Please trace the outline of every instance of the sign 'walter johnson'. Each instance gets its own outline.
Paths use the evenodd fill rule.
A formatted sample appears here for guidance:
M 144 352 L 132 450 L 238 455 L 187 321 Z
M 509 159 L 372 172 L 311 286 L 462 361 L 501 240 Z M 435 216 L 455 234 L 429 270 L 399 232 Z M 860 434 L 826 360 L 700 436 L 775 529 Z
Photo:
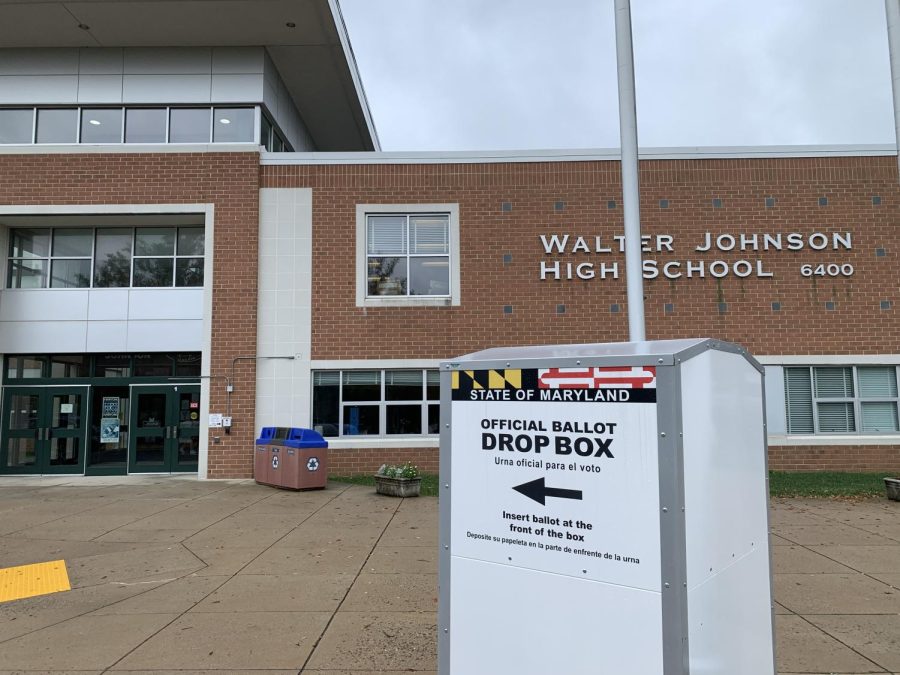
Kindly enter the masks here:
M 852 251 L 852 236 L 850 232 L 768 233 L 714 234 L 706 231 L 693 246 L 693 250 L 702 254 L 721 252 L 736 252 L 746 255 L 740 259 L 707 259 L 659 260 L 648 258 L 642 261 L 643 279 L 720 278 L 730 276 L 767 278 L 775 276 L 770 267 L 768 260 L 759 257 L 759 252 L 808 251 L 817 252 Z M 622 270 L 619 262 L 600 259 L 588 261 L 580 259 L 582 255 L 600 256 L 624 252 L 624 236 L 547 234 L 539 236 L 544 255 L 550 259 L 540 260 L 540 280 L 567 280 L 618 279 Z M 834 262 L 830 254 L 828 259 L 814 260 L 798 265 L 798 272 L 805 277 L 823 276 L 836 277 L 848 277 L 854 274 L 853 265 L 847 262 Z M 675 239 L 671 234 L 642 235 L 642 252 L 648 253 L 675 254 Z M 578 260 L 571 260 L 571 256 L 579 256 Z
M 646 476 L 656 476 L 656 372 L 654 366 L 518 369 L 465 371 L 452 372 L 454 473 L 482 477 L 477 496 L 454 502 L 455 514 L 464 525 L 455 531 L 453 548 L 460 555 L 531 569 L 658 591 L 660 586 L 658 497 L 656 487 L 646 483 Z

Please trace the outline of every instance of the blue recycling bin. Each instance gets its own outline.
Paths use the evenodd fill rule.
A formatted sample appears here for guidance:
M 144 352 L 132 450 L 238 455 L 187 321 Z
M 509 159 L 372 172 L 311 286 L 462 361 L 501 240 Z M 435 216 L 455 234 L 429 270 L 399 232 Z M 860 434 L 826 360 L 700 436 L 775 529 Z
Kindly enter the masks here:
M 316 431 L 306 428 L 264 427 L 256 441 L 254 464 L 254 474 L 257 482 L 277 487 L 297 490 L 312 489 L 322 489 L 326 487 L 328 468 L 327 441 Z

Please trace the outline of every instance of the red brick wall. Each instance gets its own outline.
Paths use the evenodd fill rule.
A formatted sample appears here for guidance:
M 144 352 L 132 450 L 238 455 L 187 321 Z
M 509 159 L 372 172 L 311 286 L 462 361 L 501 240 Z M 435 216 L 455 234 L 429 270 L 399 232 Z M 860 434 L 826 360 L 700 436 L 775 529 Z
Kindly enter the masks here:
M 318 270 L 313 283 L 313 359 L 447 358 L 488 347 L 521 344 L 621 341 L 628 339 L 623 254 L 572 254 L 544 256 L 540 234 L 602 235 L 606 241 L 623 230 L 619 167 L 617 162 L 305 166 L 263 166 L 261 184 L 266 187 L 313 187 L 313 269 Z M 777 159 L 656 160 L 641 162 L 641 209 L 643 234 L 673 234 L 675 251 L 644 254 L 662 264 L 671 260 L 762 260 L 773 278 L 740 277 L 644 281 L 647 336 L 651 339 L 709 336 L 740 343 L 756 354 L 888 354 L 900 352 L 900 321 L 897 316 L 900 285 L 900 229 L 896 220 L 900 197 L 894 157 L 830 157 Z M 462 303 L 459 307 L 359 308 L 355 306 L 356 272 L 352 244 L 355 240 L 356 204 L 459 203 Z M 853 248 L 848 251 L 695 251 L 704 234 L 852 232 Z M 900 469 L 900 452 L 891 445 L 851 448 L 771 448 L 773 469 L 826 467 Z M 619 280 L 540 281 L 540 260 L 619 263 Z M 852 263 L 856 272 L 849 278 L 802 277 L 801 264 Z M 765 197 L 775 197 L 775 208 L 765 208 Z M 893 303 L 889 311 L 879 308 L 883 299 Z M 512 255 L 512 264 L 503 265 L 503 255 Z M 772 311 L 772 302 L 781 302 L 781 312 Z M 674 305 L 673 313 L 664 313 L 666 302 Z
M 230 153 L 90 154 L 0 154 L 0 205 L 50 205 L 214 203 L 213 300 L 212 316 L 211 411 L 225 411 L 225 385 L 221 377 L 229 373 L 234 356 L 256 354 L 256 303 L 246 301 L 257 296 L 259 154 L 255 152 Z M 217 434 L 221 442 L 209 444 L 209 478 L 252 476 L 252 445 L 254 437 L 255 363 L 243 361 L 237 364 L 231 404 L 235 425 L 230 435 Z
M 366 449 L 337 449 L 331 448 L 329 452 L 329 475 L 341 475 L 373 473 L 383 464 L 401 465 L 408 461 L 417 466 L 422 473 L 438 473 L 439 467 L 439 448 Z
M 796 471 L 835 471 L 890 472 L 895 474 L 900 473 L 900 445 L 849 445 L 845 446 L 769 446 L 769 468 L 773 470 Z
M 622 217 L 618 163 L 612 162 L 449 165 L 266 166 L 261 170 L 264 187 L 308 186 L 314 188 L 314 269 L 330 271 L 315 276 L 313 294 L 313 357 L 317 359 L 368 358 L 442 358 L 501 344 L 627 341 L 627 315 L 623 254 L 543 256 L 539 234 L 611 235 L 621 233 Z M 858 354 L 896 352 L 900 341 L 900 322 L 897 317 L 899 231 L 895 218 L 900 200 L 895 161 L 889 157 L 845 158 L 643 161 L 641 173 L 643 234 L 672 234 L 676 252 L 644 254 L 660 261 L 762 259 L 774 278 L 737 277 L 646 281 L 647 338 L 712 336 L 739 343 L 758 354 Z M 432 308 L 356 308 L 354 292 L 356 271 L 349 242 L 355 241 L 356 203 L 459 203 L 462 306 Z M 705 233 L 852 232 L 854 249 L 848 251 L 693 251 Z M 565 281 L 538 280 L 541 259 L 621 263 L 619 280 Z M 850 278 L 804 278 L 799 273 L 800 264 L 853 263 L 856 273 Z M 881 300 L 891 300 L 896 306 L 887 311 L 879 309 Z M 775 208 L 764 208 L 767 195 L 777 198 Z M 674 303 L 674 313 L 664 314 L 664 303 Z M 781 302 L 783 311 L 772 312 L 771 302 Z M 510 202 L 512 211 L 501 212 L 501 202 Z M 503 254 L 512 254 L 512 264 L 503 265 Z M 553 209 L 556 201 L 566 202 L 564 211 Z M 713 208 L 712 199 L 722 198 L 722 208 Z M 834 311 L 826 311 L 825 301 L 836 302 Z M 881 196 L 881 205 L 873 206 L 871 196 Z M 662 198 L 670 200 L 667 210 L 658 205 Z M 828 206 L 817 205 L 821 196 L 828 197 Z M 886 249 L 885 257 L 875 257 L 878 247 Z M 504 305 L 512 305 L 513 314 L 503 314 Z M 558 304 L 565 304 L 565 314 L 556 314 Z M 621 312 L 609 312 L 615 302 Z

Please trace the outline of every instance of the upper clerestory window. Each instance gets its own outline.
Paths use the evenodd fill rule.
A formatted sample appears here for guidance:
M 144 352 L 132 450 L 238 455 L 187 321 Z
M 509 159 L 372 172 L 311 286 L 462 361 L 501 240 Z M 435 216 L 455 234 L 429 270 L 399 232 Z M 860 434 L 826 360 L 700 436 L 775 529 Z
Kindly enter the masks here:
M 94 106 L 90 107 L 62 107 L 0 108 L 0 145 L 65 144 L 103 144 L 256 143 L 271 151 L 290 151 L 290 147 L 264 111 L 253 106 L 217 107 L 143 106 Z

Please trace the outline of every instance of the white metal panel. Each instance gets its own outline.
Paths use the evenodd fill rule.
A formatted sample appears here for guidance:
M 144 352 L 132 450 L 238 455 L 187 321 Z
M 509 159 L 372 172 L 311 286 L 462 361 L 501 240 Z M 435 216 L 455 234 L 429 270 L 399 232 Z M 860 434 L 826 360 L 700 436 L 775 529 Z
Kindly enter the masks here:
M 128 315 L 129 289 L 105 289 L 99 288 L 90 290 L 88 314 L 88 321 L 127 321 Z
M 127 351 L 127 344 L 128 326 L 126 321 L 93 321 L 87 323 L 87 337 L 84 352 L 122 352 Z
M 210 103 L 211 75 L 141 75 L 125 74 L 123 82 L 123 99 L 125 103 Z
M 681 364 L 682 390 L 686 551 L 691 665 L 715 664 L 715 669 L 697 672 L 726 672 L 730 675 L 762 675 L 773 672 L 772 654 L 771 591 L 768 569 L 767 481 L 761 374 L 739 354 L 709 350 Z M 762 655 L 748 662 L 739 657 L 754 649 Z M 721 624 L 717 631 L 707 629 L 711 623 Z
M 260 250 L 269 254 L 260 256 L 258 294 L 257 353 L 262 356 L 296 356 L 293 361 L 261 359 L 257 364 L 256 427 L 290 424 L 297 426 L 310 426 L 311 320 L 312 190 L 307 188 L 285 189 L 260 189 Z
M 514 400 L 504 401 L 452 401 L 453 426 L 451 482 L 453 486 L 451 548 L 453 555 L 555 573 L 548 582 L 566 575 L 657 592 L 661 587 L 658 462 L 655 403 L 619 402 L 566 403 Z M 548 488 L 580 491 L 576 499 L 548 499 L 546 504 L 538 504 L 515 488 L 542 478 Z M 509 421 L 533 423 L 531 431 L 516 431 L 500 425 Z M 504 451 L 500 445 L 501 433 L 514 440 L 516 452 Z M 602 431 L 594 431 L 597 422 L 603 425 Z M 504 538 L 520 543 L 504 544 Z
M 177 320 L 173 321 L 127 321 L 127 351 L 141 352 L 146 351 L 152 352 L 167 351 L 200 351 L 203 346 L 203 320 Z
M 786 419 L 784 377 L 784 369 L 780 366 L 764 366 L 765 372 L 766 412 L 767 435 L 782 435 L 786 433 Z
M 760 590 L 769 586 L 769 560 L 766 551 L 759 549 L 729 566 L 718 575 L 689 592 L 689 621 L 690 675 L 763 675 L 773 673 L 771 608 L 767 598 L 761 597 Z M 727 588 L 727 600 L 719 596 Z M 728 614 L 721 613 L 724 608 Z
M 70 352 L 79 353 L 85 351 L 87 322 L 80 321 L 30 321 L 26 322 L 0 322 L 0 343 L 6 353 L 39 353 L 44 352 L 61 353 Z
M 124 55 L 124 72 L 128 74 L 163 74 L 167 75 L 176 74 L 206 74 L 211 73 L 212 54 L 210 48 L 200 47 L 192 47 L 178 48 L 174 47 L 156 48 L 133 47 L 125 49 Z
M 238 74 L 243 73 L 264 73 L 264 47 L 217 47 L 212 49 L 212 70 L 213 74 L 222 73 Z
M 81 48 L 79 52 L 78 66 L 80 75 L 97 75 L 120 74 L 124 73 L 124 59 L 123 48 Z
M 37 75 L 35 76 L 0 76 L 0 104 L 17 104 L 30 105 L 75 103 L 77 99 L 78 75 Z
M 130 289 L 129 296 L 128 319 L 132 321 L 155 320 L 203 319 L 203 288 L 148 288 L 146 289 Z
M 118 74 L 110 75 L 80 75 L 78 83 L 78 102 L 87 104 L 100 103 L 122 103 L 123 76 Z
M 211 100 L 215 103 L 258 103 L 262 100 L 264 79 L 262 74 L 214 74 L 212 78 L 211 91 Z
M 46 321 L 63 321 L 86 320 L 88 313 L 89 290 L 62 289 L 58 290 L 17 290 L 9 289 L 4 292 L 4 301 L 0 310 L 0 321 L 11 322 Z
M 658 593 L 489 563 L 453 556 L 451 563 L 451 672 L 455 675 L 623 675 L 658 675 L 663 672 L 662 652 L 661 599 Z
M 44 48 L 24 49 L 20 48 L 3 50 L 3 56 L 0 60 L 0 75 L 73 75 L 77 73 L 78 63 L 78 50 L 73 48 L 42 49 Z

